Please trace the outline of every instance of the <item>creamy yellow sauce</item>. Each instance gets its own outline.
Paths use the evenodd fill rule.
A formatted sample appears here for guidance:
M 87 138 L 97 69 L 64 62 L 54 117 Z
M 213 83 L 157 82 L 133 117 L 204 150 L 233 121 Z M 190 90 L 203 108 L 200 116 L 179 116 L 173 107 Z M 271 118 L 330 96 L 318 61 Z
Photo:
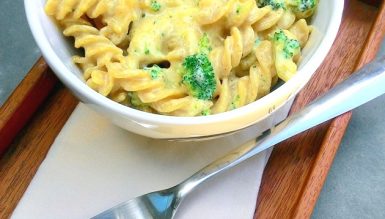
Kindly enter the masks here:
M 127 106 L 153 113 L 180 116 L 193 116 L 215 114 L 235 109 L 250 103 L 269 93 L 272 86 L 280 79 L 284 81 L 290 80 L 297 70 L 297 63 L 301 55 L 301 49 L 305 46 L 312 29 L 305 20 L 312 15 L 317 5 L 317 0 L 155 0 L 48 0 L 45 7 L 46 13 L 58 21 L 65 35 L 75 38 L 74 47 L 84 49 L 84 56 L 74 56 L 74 61 L 82 69 L 87 85 L 101 94 Z

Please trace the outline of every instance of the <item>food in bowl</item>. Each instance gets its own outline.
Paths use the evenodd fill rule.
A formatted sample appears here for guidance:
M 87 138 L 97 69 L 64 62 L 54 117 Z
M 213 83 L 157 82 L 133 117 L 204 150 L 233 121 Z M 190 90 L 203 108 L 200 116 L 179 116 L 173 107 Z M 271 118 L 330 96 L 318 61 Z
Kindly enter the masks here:
M 124 105 L 147 112 L 176 116 L 191 116 L 216 114 L 232 110 L 253 102 L 269 93 L 278 80 L 287 81 L 297 72 L 297 64 L 301 57 L 301 50 L 306 45 L 312 30 L 306 19 L 311 17 L 317 6 L 317 0 L 188 0 L 145 0 L 141 1 L 129 0 L 114 1 L 98 0 L 48 0 L 45 6 L 46 13 L 54 18 L 63 29 L 63 34 L 74 38 L 74 47 L 83 49 L 83 54 L 74 56 L 73 60 L 82 69 L 87 85 L 101 94 Z
M 285 118 L 296 95 L 310 79 L 325 58 L 337 35 L 341 20 L 345 1 L 323 0 L 318 2 L 317 9 L 309 21 L 312 27 L 311 34 L 306 45 L 301 51 L 301 61 L 297 63 L 298 67 L 297 73 L 293 75 L 291 79 L 279 86 L 275 86 L 273 90 L 265 96 L 251 103 L 233 110 L 207 116 L 183 117 L 155 114 L 134 109 L 104 97 L 87 86 L 80 68 L 73 63 L 72 56 L 77 52 L 52 18 L 43 10 L 48 0 L 23 0 L 29 25 L 35 40 L 48 64 L 56 75 L 80 101 L 113 123 L 129 131 L 145 136 L 158 139 L 190 138 L 194 137 L 217 136 L 246 128 L 252 132 L 260 132 L 269 128 L 281 121 Z M 247 133 L 243 129 L 241 133 Z

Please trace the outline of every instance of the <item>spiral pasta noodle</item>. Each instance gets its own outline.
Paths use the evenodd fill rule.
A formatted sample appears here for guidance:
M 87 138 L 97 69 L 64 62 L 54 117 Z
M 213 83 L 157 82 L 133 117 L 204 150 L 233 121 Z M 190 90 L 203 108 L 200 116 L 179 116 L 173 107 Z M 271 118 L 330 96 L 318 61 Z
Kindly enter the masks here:
M 101 18 L 101 20 L 106 26 L 101 28 L 101 33 L 112 41 L 116 45 L 120 44 L 126 39 L 128 30 L 130 23 L 134 20 L 137 15 L 136 11 L 131 9 L 137 7 L 137 0 L 51 0 L 46 3 L 45 9 L 46 13 L 53 16 L 58 20 L 62 20 L 70 16 L 75 19 L 78 19 L 85 15 L 93 19 Z
M 178 116 L 191 116 L 215 114 L 235 109 L 253 102 L 269 93 L 278 80 L 288 81 L 296 72 L 302 49 L 306 45 L 312 30 L 307 21 L 317 8 L 318 0 L 179 0 L 48 0 L 45 7 L 46 13 L 54 18 L 62 26 L 64 35 L 74 38 L 74 47 L 83 49 L 84 54 L 74 56 L 73 60 L 82 69 L 87 85 L 101 94 L 122 104 L 147 112 Z
M 204 109 L 210 108 L 211 104 L 209 101 L 203 101 L 186 95 L 186 90 L 180 87 L 175 88 L 167 86 L 162 78 L 154 79 L 148 71 L 144 70 L 130 70 L 118 63 L 111 63 L 108 67 L 108 72 L 112 73 L 116 79 L 116 83 L 126 91 L 131 92 L 136 92 L 135 99 L 136 102 L 130 102 L 134 106 L 146 111 L 150 111 L 155 110 L 160 113 L 170 115 L 188 115 L 192 116 L 198 114 Z M 189 109 L 193 104 L 194 110 Z

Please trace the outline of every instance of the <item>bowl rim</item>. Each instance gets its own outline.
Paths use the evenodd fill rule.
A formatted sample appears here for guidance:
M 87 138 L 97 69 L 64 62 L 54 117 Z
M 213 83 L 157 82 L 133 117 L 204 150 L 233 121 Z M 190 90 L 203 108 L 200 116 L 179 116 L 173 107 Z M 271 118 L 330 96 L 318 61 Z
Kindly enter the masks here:
M 314 72 L 321 64 L 328 53 L 337 35 L 341 21 L 344 5 L 344 1 L 334 1 L 334 9 L 328 24 L 327 29 L 320 44 L 317 45 L 313 53 L 305 65 L 287 82 L 265 96 L 249 104 L 233 110 L 213 115 L 192 117 L 184 117 L 163 115 L 145 112 L 120 104 L 100 94 L 93 90 L 71 72 L 64 64 L 50 45 L 48 40 L 44 32 L 44 28 L 39 20 L 40 18 L 33 9 L 36 8 L 36 1 L 24 0 L 24 4 L 27 18 L 29 25 L 36 42 L 41 50 L 43 56 L 49 65 L 64 84 L 79 94 L 92 104 L 100 106 L 112 113 L 117 113 L 134 120 L 152 124 L 177 125 L 185 126 L 211 124 L 221 122 L 232 122 L 244 117 L 246 115 L 251 115 L 259 108 L 261 108 L 273 100 L 278 99 L 294 89 L 296 91 L 290 95 L 294 95 L 305 85 L 312 75 L 307 72 Z M 254 121 L 250 121 L 253 123 L 257 122 L 265 116 L 263 116 Z M 39 9 L 43 11 L 45 15 L 43 8 Z

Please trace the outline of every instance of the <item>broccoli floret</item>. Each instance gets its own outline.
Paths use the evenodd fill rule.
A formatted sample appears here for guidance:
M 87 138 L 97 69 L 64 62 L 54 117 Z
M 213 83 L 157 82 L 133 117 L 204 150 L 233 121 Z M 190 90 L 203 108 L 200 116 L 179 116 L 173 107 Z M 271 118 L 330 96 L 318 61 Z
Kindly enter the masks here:
M 273 39 L 275 44 L 277 44 L 281 45 L 283 54 L 285 58 L 289 59 L 291 58 L 300 52 L 300 45 L 299 41 L 295 39 L 291 39 L 281 30 L 274 32 L 274 34 Z
M 215 74 L 211 63 L 207 55 L 208 54 L 198 53 L 199 54 L 192 55 L 185 58 L 183 64 L 184 70 L 182 78 L 182 82 L 188 89 L 191 95 L 199 99 L 204 100 L 211 100 L 216 89 L 216 85 Z
M 315 0 L 297 0 L 298 4 L 297 7 L 299 11 L 303 12 L 309 10 L 311 10 L 315 8 L 317 4 L 317 1 Z
M 209 37 L 208 37 L 207 33 L 204 33 L 204 35 L 202 37 L 199 41 L 199 48 L 200 52 L 206 54 L 210 53 L 212 49 Z
M 136 92 L 128 92 L 129 100 L 130 98 L 130 103 L 132 107 L 142 107 L 147 105 L 143 103 L 138 96 Z
M 143 104 L 141 100 L 140 102 L 140 100 L 136 93 L 132 92 L 129 92 L 128 95 L 130 97 L 130 101 L 131 105 L 137 107 L 135 106 L 139 106 Z
M 297 70 L 297 66 L 293 59 L 296 55 L 300 53 L 300 46 L 299 42 L 292 33 L 286 30 L 279 30 L 274 33 L 272 41 L 274 46 L 275 62 L 275 66 L 277 71 L 278 77 L 285 81 L 287 81 L 295 74 Z
M 281 8 L 286 8 L 285 3 L 285 1 L 283 0 L 256 0 L 257 2 L 258 7 L 264 7 L 269 5 L 275 10 L 277 10 Z
M 152 0 L 151 3 L 151 9 L 156 12 L 158 12 L 161 8 L 161 4 L 155 0 Z
M 295 13 L 298 18 L 305 18 L 311 16 L 316 8 L 318 4 L 318 0 L 289 0 L 288 3 L 288 4 L 293 12 Z
M 143 103 L 136 92 L 128 92 L 128 101 L 129 99 L 128 105 L 133 108 L 143 111 L 148 112 L 153 112 L 150 106 L 151 105 L 147 103 Z
M 202 116 L 206 116 L 211 115 L 211 110 L 209 109 L 204 109 L 201 113 Z
M 144 51 L 145 56 L 146 55 L 150 55 L 150 50 L 146 47 Z
M 162 68 L 161 68 L 157 65 L 156 64 L 151 67 L 145 67 L 144 70 L 149 71 L 152 79 L 157 79 L 160 75 L 162 71 Z
M 277 42 L 285 42 L 288 38 L 282 30 L 279 30 L 275 32 L 273 38 L 274 41 Z
M 291 58 L 300 51 L 300 44 L 298 40 L 292 39 L 288 39 L 286 42 L 285 46 L 283 50 L 284 53 L 286 58 Z

